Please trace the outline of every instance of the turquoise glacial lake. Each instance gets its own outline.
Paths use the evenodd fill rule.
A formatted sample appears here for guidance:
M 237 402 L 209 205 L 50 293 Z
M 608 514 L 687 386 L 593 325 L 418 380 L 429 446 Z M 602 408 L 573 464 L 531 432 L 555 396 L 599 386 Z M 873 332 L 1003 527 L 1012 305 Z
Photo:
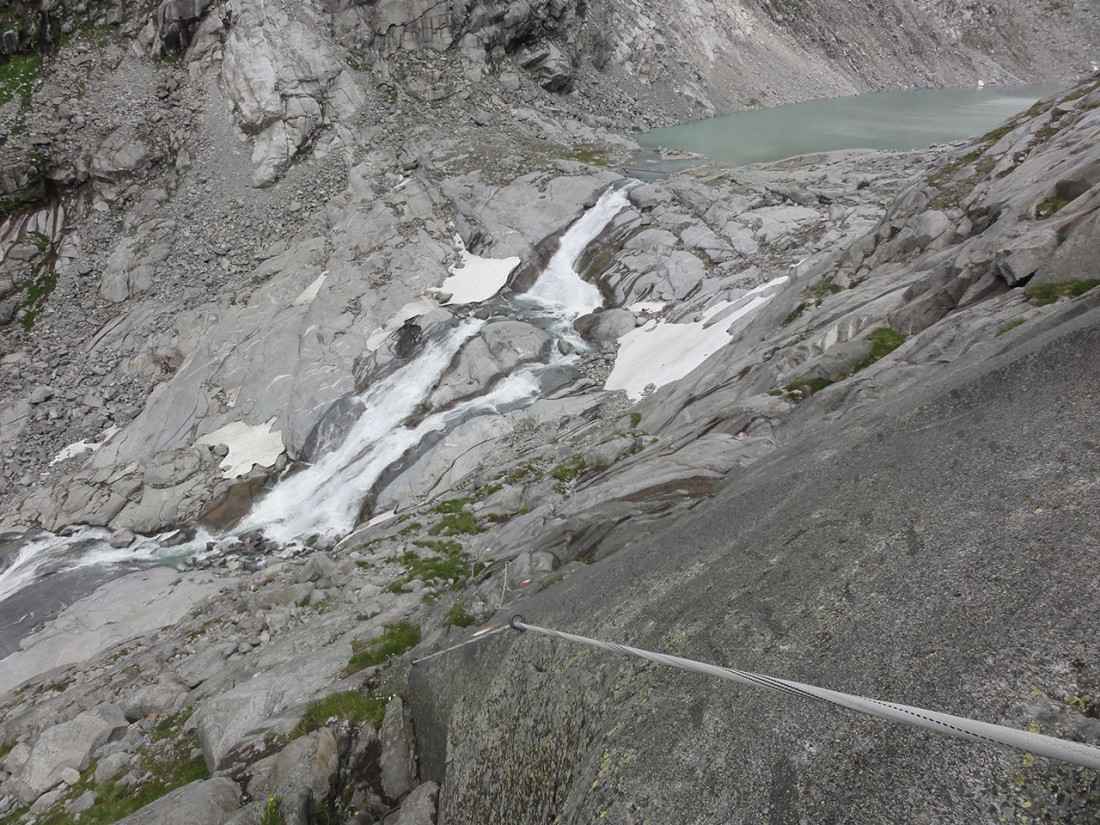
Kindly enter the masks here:
M 984 87 L 910 90 L 818 100 L 768 109 L 752 110 L 650 131 L 635 137 L 645 147 L 683 150 L 703 155 L 711 161 L 735 165 L 775 161 L 803 154 L 850 149 L 916 150 L 982 134 L 1037 102 L 1062 90 L 1061 84 L 1017 87 Z M 667 160 L 660 165 L 670 168 Z M 655 152 L 645 153 L 651 159 Z

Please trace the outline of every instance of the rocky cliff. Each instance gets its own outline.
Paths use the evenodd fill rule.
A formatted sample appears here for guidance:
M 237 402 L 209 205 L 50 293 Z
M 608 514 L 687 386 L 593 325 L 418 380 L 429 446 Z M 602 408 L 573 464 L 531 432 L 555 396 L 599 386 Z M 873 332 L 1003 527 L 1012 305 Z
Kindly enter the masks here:
M 445 822 L 855 820 L 887 819 L 899 795 L 937 821 L 1017 815 L 1086 822 L 1097 790 L 1087 774 L 866 724 L 524 639 L 492 640 L 407 670 L 401 652 L 439 650 L 499 611 L 522 608 L 543 623 L 1096 742 L 1095 674 L 1079 641 L 1096 618 L 1088 595 L 1095 538 L 1090 362 L 1095 352 L 1099 96 L 1094 79 L 966 145 L 904 155 L 855 151 L 737 170 L 707 166 L 649 183 L 622 180 L 633 125 L 759 103 L 902 84 L 1048 78 L 1087 69 L 1097 18 L 1085 4 L 874 2 L 875 25 L 853 20 L 846 3 L 325 2 L 169 0 L 160 4 L 8 2 L 3 19 L 5 140 L 0 149 L 0 314 L 4 528 L 0 572 L 55 573 L 0 602 L 6 635 L 0 685 L 0 819 L 54 817 L 204 822 L 378 821 Z M 563 325 L 531 308 L 541 279 L 576 242 L 576 269 L 603 308 Z M 143 571 L 60 608 L 101 584 L 64 567 L 92 556 L 139 565 L 176 553 L 204 571 Z M 318 482 L 318 470 L 358 437 L 361 422 L 391 427 Z M 501 274 L 487 291 L 470 273 Z

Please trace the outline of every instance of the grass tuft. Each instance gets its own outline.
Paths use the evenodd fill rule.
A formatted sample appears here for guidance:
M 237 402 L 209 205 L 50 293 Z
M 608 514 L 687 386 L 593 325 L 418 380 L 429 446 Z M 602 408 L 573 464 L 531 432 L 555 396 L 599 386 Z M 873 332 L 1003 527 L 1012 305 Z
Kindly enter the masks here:
M 1040 220 L 1049 218 L 1056 214 L 1070 202 L 1068 199 L 1056 195 L 1047 198 L 1035 207 L 1035 219 Z
M 888 327 L 881 327 L 871 331 L 865 338 L 872 344 L 872 349 L 869 355 L 852 369 L 853 374 L 871 365 L 897 349 L 906 340 L 906 336 Z
M 1099 285 L 1100 280 L 1094 279 L 1085 279 L 1068 282 L 1061 282 L 1036 285 L 1028 287 L 1028 296 L 1039 306 L 1044 306 L 1055 302 L 1063 297 L 1075 297 L 1081 295 Z
M 446 614 L 442 623 L 445 626 L 454 626 L 462 628 L 466 628 L 476 623 L 477 619 L 468 609 L 465 604 L 459 602 L 452 606 Z
M 291 738 L 297 738 L 320 728 L 331 718 L 345 720 L 355 724 L 361 724 L 365 722 L 380 723 L 384 715 L 387 699 L 379 696 L 355 691 L 341 691 L 311 702 L 302 718 L 291 733 Z
M 480 529 L 476 517 L 470 512 L 464 510 L 459 512 L 446 514 L 440 522 L 428 531 L 429 535 L 436 536 L 441 535 L 450 536 L 479 533 Z
M 356 641 L 351 644 L 355 652 L 349 661 L 346 671 L 350 675 L 385 662 L 408 651 L 420 642 L 421 634 L 419 627 L 404 621 L 386 625 L 384 634 L 369 641 Z

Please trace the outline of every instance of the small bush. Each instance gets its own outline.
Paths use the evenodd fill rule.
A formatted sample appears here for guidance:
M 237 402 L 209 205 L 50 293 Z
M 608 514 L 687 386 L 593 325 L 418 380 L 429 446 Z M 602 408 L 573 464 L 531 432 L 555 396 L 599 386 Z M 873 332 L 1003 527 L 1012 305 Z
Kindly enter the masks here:
M 419 627 L 405 621 L 386 625 L 386 630 L 382 635 L 369 641 L 357 641 L 352 643 L 353 650 L 356 651 L 350 660 L 346 669 L 349 675 L 383 663 L 408 651 L 420 642 L 421 634 Z
M 281 811 L 282 801 L 276 796 L 269 796 L 265 802 L 259 806 L 259 814 L 258 819 L 259 825 L 285 825 L 285 819 Z
M 544 472 L 537 462 L 529 462 L 513 469 L 505 478 L 505 482 L 509 484 L 515 484 L 522 480 L 529 478 L 532 481 L 538 481 L 543 477 Z
M 291 734 L 291 738 L 297 738 L 320 728 L 331 718 L 337 718 L 356 724 L 361 724 L 365 722 L 381 723 L 388 699 L 356 691 L 341 691 L 310 703 L 305 713 Z
M 842 287 L 836 284 L 832 277 L 825 277 L 805 289 L 804 294 L 814 299 L 815 304 L 820 305 L 826 297 L 838 293 L 842 291 Z
M 787 384 L 788 393 L 808 387 L 811 395 L 820 391 L 833 384 L 832 380 L 821 377 L 803 377 L 794 380 Z
M 1100 280 L 1094 279 L 1086 279 L 1069 282 L 1062 282 L 1036 285 L 1028 288 L 1028 296 L 1039 306 L 1044 306 L 1055 302 L 1063 297 L 1075 297 L 1083 294 L 1100 284 Z

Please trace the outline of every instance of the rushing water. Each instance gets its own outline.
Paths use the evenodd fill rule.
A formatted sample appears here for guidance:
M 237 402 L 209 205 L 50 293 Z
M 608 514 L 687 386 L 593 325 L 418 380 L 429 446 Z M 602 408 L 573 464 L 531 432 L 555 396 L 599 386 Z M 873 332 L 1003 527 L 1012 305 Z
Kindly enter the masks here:
M 430 394 L 461 347 L 481 330 L 484 321 L 471 319 L 460 323 L 446 339 L 428 345 L 414 360 L 367 390 L 361 397 L 366 409 L 345 439 L 320 460 L 277 485 L 234 532 L 258 530 L 282 544 L 293 545 L 313 535 L 343 536 L 354 527 L 362 502 L 385 471 L 431 434 L 476 415 L 494 414 L 532 402 L 538 393 L 539 373 L 571 360 L 552 347 L 551 363 L 523 366 L 482 396 L 415 421 L 414 412 Z M 162 548 L 156 537 L 140 540 L 127 549 L 110 548 L 106 531 L 88 528 L 66 538 L 44 533 L 7 552 L 10 563 L 0 573 L 0 628 L 16 640 L 20 630 L 47 618 L 60 606 L 90 591 L 112 575 L 154 563 L 180 563 L 186 555 L 204 551 L 207 542 L 228 539 L 201 532 L 193 541 L 175 548 Z M 583 281 L 574 268 L 577 258 L 627 202 L 625 189 L 611 189 L 562 235 L 559 248 L 530 292 L 520 300 L 520 313 L 557 336 L 579 343 L 571 321 L 603 304 L 599 290 Z M 11 651 L 0 645 L 0 657 Z M 40 609 L 27 608 L 33 601 Z
M 982 134 L 1039 100 L 1061 90 L 1059 85 L 1013 87 L 980 87 L 960 89 L 921 89 L 811 101 L 768 109 L 753 110 L 651 131 L 636 137 L 644 146 L 676 149 L 699 153 L 713 161 L 737 165 L 774 161 L 803 154 L 848 149 L 880 149 L 909 151 Z
M 266 536 L 286 545 L 314 535 L 343 536 L 354 527 L 362 502 L 385 471 L 431 433 L 447 429 L 451 424 L 479 414 L 491 414 L 535 399 L 538 389 L 537 373 L 566 360 L 553 349 L 551 364 L 522 367 L 483 396 L 457 404 L 454 408 L 437 412 L 416 423 L 407 423 L 419 405 L 428 397 L 460 348 L 480 331 L 485 322 L 468 319 L 444 341 L 430 345 L 418 357 L 361 396 L 366 409 L 342 444 L 315 464 L 284 481 L 257 505 L 239 530 L 261 529 Z M 528 312 L 549 319 L 548 327 L 559 337 L 572 335 L 571 321 L 603 304 L 598 289 L 582 280 L 573 266 L 580 254 L 627 203 L 625 191 L 611 189 L 561 236 L 559 248 L 524 300 Z

